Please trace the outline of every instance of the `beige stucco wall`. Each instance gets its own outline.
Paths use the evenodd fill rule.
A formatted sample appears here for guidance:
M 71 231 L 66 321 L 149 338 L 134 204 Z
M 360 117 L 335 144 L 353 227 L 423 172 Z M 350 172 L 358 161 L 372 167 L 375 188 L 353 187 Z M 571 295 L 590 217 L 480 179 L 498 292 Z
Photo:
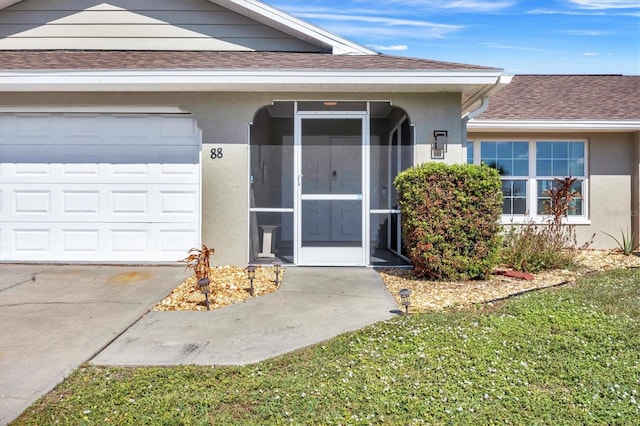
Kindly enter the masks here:
M 626 134 L 597 134 L 590 137 L 590 152 L 589 163 L 591 174 L 590 191 L 590 203 L 592 225 L 590 231 L 595 233 L 594 247 L 612 248 L 616 246 L 615 242 L 603 233 L 606 232 L 619 238 L 622 230 L 626 231 L 631 229 L 632 205 L 632 174 L 633 166 L 632 143 L 630 135 Z
M 589 175 L 588 194 L 589 224 L 576 225 L 578 243 L 582 244 L 593 239 L 592 248 L 616 248 L 616 243 L 604 233 L 611 234 L 619 238 L 621 230 L 631 230 L 632 218 L 637 223 L 637 210 L 632 204 L 633 193 L 637 195 L 637 190 L 632 185 L 632 175 L 634 171 L 634 160 L 637 173 L 638 161 L 634 156 L 634 150 L 638 152 L 637 137 L 629 133 L 479 133 L 469 130 L 468 140 L 555 140 L 586 140 L 588 144 L 588 171 Z
M 378 94 L 370 96 L 346 93 L 341 94 L 259 93 L 100 93 L 96 94 L 66 93 L 31 94 L 27 93 L 1 93 L 0 98 L 1 106 L 29 107 L 61 107 L 92 106 L 97 107 L 138 106 L 142 112 L 145 107 L 176 106 L 194 115 L 203 134 L 202 161 L 202 241 L 216 250 L 213 260 L 215 264 L 229 264 L 244 265 L 248 260 L 248 163 L 249 159 L 248 126 L 259 109 L 275 100 L 368 100 L 391 101 L 394 105 L 404 109 L 415 126 L 416 142 L 416 162 L 431 161 L 430 144 L 434 130 L 447 130 L 449 135 L 448 151 L 444 160 L 451 163 L 463 161 L 460 94 Z M 210 151 L 214 148 L 223 148 L 223 159 L 210 159 Z

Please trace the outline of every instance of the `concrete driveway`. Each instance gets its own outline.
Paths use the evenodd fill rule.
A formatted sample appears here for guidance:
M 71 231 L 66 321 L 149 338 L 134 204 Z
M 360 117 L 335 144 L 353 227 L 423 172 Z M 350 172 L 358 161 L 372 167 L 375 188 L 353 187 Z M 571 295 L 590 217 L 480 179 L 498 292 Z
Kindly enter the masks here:
M 13 420 L 38 398 L 51 390 L 79 365 L 93 357 L 135 322 L 189 275 L 183 266 L 144 266 L 138 267 L 55 265 L 22 265 L 0 264 L 0 424 L 4 425 Z

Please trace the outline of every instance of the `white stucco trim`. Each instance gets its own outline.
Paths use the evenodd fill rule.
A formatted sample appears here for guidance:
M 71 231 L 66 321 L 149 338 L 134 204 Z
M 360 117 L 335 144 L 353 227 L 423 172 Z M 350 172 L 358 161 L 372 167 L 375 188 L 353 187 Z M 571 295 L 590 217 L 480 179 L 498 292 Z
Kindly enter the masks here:
M 350 71 L 276 70 L 93 70 L 89 71 L 55 70 L 41 71 L 0 71 L 0 92 L 83 91 L 222 91 L 241 92 L 264 91 L 379 92 L 433 92 L 446 91 L 474 92 L 488 85 L 494 85 L 501 77 L 500 71 Z
M 495 120 L 470 120 L 467 125 L 470 132 L 493 132 L 534 131 L 601 131 L 605 132 L 626 131 L 640 131 L 640 120 L 617 121 L 613 120 L 521 120 L 517 121 Z

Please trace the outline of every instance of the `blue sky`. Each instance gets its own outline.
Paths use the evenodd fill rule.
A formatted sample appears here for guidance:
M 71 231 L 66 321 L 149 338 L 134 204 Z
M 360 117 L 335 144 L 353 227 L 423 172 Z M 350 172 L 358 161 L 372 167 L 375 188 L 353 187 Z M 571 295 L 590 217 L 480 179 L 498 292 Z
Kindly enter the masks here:
M 266 0 L 271 5 L 332 32 L 370 47 L 382 53 L 505 68 L 506 73 L 613 74 L 640 74 L 640 0 L 385 0 Z

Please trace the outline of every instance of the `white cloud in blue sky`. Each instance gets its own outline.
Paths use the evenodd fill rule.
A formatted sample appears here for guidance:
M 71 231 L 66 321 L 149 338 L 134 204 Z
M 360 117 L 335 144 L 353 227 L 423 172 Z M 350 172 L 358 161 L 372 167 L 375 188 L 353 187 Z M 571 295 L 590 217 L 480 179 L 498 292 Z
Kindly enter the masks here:
M 276 7 L 337 34 L 344 36 L 382 53 L 399 52 L 403 55 L 455 62 L 501 67 L 508 72 L 531 73 L 609 73 L 640 74 L 640 0 L 355 0 L 266 0 Z

